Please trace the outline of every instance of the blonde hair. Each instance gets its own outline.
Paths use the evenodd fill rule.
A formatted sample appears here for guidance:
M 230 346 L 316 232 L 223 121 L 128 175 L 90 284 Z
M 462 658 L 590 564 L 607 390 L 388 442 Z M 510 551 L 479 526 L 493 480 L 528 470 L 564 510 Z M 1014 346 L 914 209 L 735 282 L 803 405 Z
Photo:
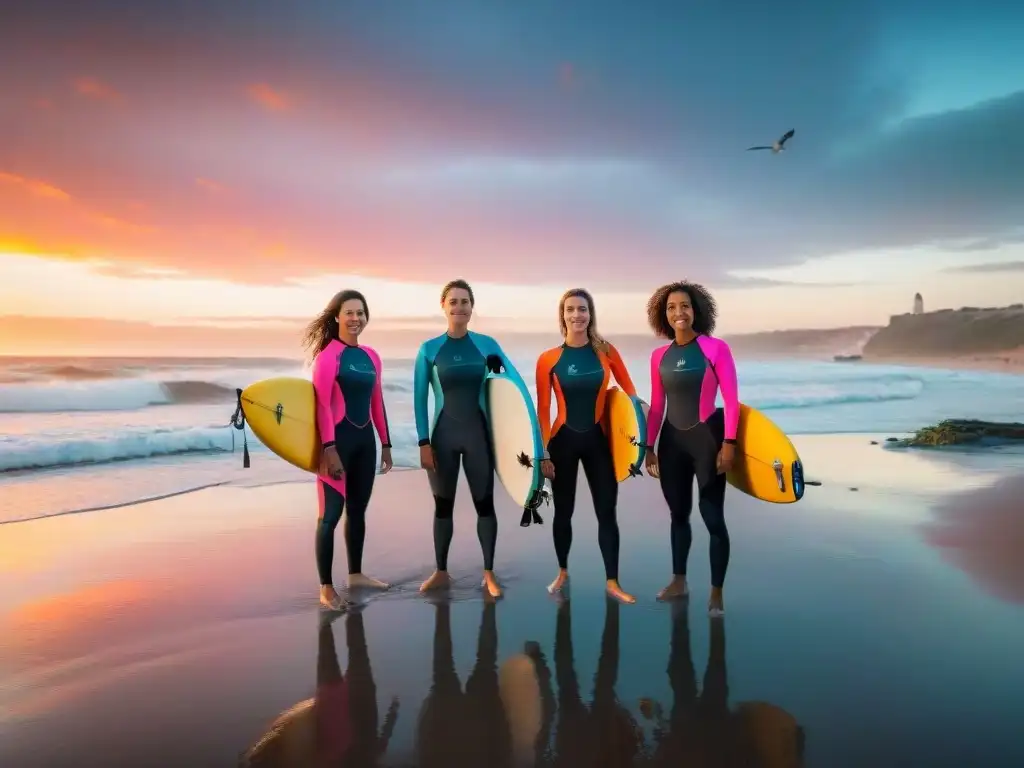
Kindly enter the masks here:
M 567 327 L 564 317 L 564 308 L 567 300 L 574 297 L 582 298 L 587 302 L 590 319 L 587 329 L 587 335 L 591 345 L 595 352 L 607 354 L 611 345 L 598 333 L 596 311 L 592 295 L 587 290 L 580 288 L 574 288 L 565 292 L 560 299 L 558 309 L 558 320 L 560 329 L 564 338 L 567 334 Z

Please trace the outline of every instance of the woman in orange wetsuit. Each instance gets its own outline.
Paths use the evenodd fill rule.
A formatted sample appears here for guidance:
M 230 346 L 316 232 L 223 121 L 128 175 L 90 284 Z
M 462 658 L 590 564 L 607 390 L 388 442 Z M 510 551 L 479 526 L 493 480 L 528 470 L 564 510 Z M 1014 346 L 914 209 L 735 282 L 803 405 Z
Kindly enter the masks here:
M 579 464 L 582 464 L 591 491 L 599 529 L 598 540 L 604 562 L 608 594 L 628 604 L 636 600 L 620 587 L 618 579 L 619 531 L 616 517 L 617 485 L 610 447 L 603 425 L 608 386 L 612 377 L 627 394 L 636 395 L 635 388 L 618 351 L 598 334 L 593 297 L 584 289 L 571 289 L 560 299 L 558 317 L 565 343 L 541 354 L 536 365 L 537 408 L 545 451 L 541 472 L 551 480 L 554 509 L 553 537 L 560 573 L 547 589 L 553 594 L 562 590 L 568 583 L 567 563 L 572 540 L 571 520 L 574 509 Z M 552 424 L 550 413 L 552 391 L 558 412 Z

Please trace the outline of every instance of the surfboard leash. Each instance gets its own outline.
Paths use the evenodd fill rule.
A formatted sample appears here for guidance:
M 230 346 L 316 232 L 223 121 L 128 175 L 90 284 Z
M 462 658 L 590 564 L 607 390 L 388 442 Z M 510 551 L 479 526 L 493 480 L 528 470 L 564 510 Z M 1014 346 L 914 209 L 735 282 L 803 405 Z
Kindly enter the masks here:
M 250 457 L 247 442 L 247 435 L 245 429 L 246 422 L 244 412 L 242 405 L 242 389 L 236 389 L 236 398 L 237 400 L 236 409 L 230 420 L 230 425 L 236 429 L 242 431 L 243 437 L 243 468 L 250 468 Z

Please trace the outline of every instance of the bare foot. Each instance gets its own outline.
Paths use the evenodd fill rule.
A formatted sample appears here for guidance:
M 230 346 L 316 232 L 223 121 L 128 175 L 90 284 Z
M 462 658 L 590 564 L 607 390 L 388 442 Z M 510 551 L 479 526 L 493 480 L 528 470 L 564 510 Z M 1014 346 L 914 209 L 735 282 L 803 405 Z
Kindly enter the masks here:
M 636 602 L 636 598 L 632 595 L 624 591 L 620 586 L 617 580 L 611 579 L 606 581 L 606 590 L 609 596 L 623 603 L 631 604 Z
M 348 575 L 348 588 L 364 588 L 384 590 L 389 589 L 391 585 L 387 583 L 367 576 L 361 573 Z
M 491 597 L 496 599 L 502 597 L 502 590 L 493 571 L 484 570 L 482 585 L 490 595 Z
M 719 617 L 723 616 L 725 611 L 724 606 L 724 600 L 721 588 L 712 588 L 710 597 L 708 603 L 709 616 L 714 617 Z
M 333 585 L 321 585 L 319 599 L 321 606 L 329 610 L 336 611 L 345 611 L 351 604 L 339 595 Z
M 451 583 L 451 578 L 447 571 L 441 571 L 437 570 L 420 586 L 420 592 L 424 592 L 437 589 L 446 589 L 450 587 Z
M 555 594 L 561 592 L 567 588 L 569 581 L 569 576 L 566 569 L 560 569 L 556 578 L 547 588 L 548 594 Z
M 676 575 L 669 584 L 658 593 L 657 600 L 670 600 L 682 598 L 688 595 L 688 589 L 685 576 L 680 576 Z

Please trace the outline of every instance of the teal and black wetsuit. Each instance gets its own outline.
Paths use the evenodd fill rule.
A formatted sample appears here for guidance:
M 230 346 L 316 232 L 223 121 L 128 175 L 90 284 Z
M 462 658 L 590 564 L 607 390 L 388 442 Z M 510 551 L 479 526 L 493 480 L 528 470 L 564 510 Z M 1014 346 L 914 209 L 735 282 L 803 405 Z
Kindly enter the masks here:
M 456 339 L 446 333 L 422 343 L 416 360 L 414 375 L 414 409 L 419 446 L 432 445 L 436 466 L 428 475 L 435 503 L 434 530 L 436 564 L 437 570 L 447 570 L 447 556 L 453 533 L 452 517 L 460 463 L 464 469 L 478 517 L 477 530 L 483 552 L 485 569 L 492 570 L 497 531 L 497 522 L 493 506 L 494 464 L 485 415 L 484 382 L 489 371 L 503 367 L 507 376 L 522 380 L 497 342 L 490 336 L 470 332 Z M 432 390 L 435 402 L 433 424 L 428 418 L 428 394 Z

